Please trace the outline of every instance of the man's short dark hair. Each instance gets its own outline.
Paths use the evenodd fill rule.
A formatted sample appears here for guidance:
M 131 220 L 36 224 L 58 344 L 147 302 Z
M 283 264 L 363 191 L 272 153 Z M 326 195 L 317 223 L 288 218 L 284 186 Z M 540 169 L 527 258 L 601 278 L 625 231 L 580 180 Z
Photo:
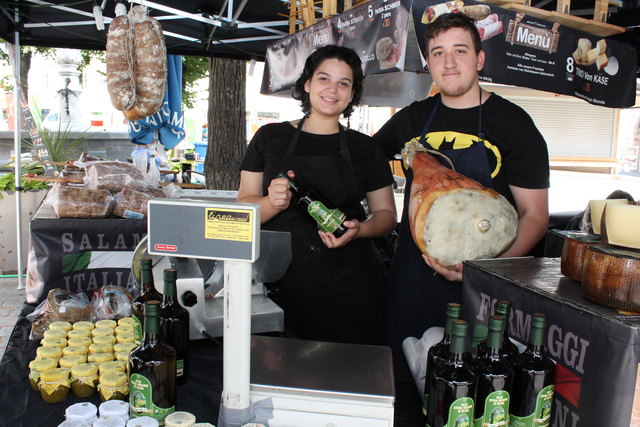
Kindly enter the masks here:
M 427 57 L 429 52 L 429 42 L 443 32 L 453 28 L 461 28 L 469 32 L 471 36 L 476 54 L 480 52 L 481 48 L 481 38 L 476 26 L 474 19 L 463 13 L 454 12 L 441 15 L 433 22 L 428 25 L 425 34 L 426 49 Z
M 293 98 L 300 101 L 303 113 L 307 116 L 311 110 L 309 95 L 304 89 L 305 84 L 313 75 L 316 70 L 325 59 L 337 59 L 346 63 L 351 68 L 353 76 L 352 88 L 353 90 L 353 96 L 351 101 L 342 113 L 345 118 L 349 118 L 355 106 L 359 104 L 362 95 L 364 75 L 360 58 L 354 50 L 345 47 L 334 45 L 327 45 L 318 49 L 309 56 L 306 60 L 303 72 L 296 82 L 292 94 Z

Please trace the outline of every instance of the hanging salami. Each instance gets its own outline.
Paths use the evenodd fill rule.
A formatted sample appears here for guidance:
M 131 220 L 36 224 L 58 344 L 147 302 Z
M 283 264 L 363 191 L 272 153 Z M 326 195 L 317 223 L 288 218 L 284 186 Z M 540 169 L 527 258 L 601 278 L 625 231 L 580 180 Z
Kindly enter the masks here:
M 110 25 L 107 40 L 107 86 L 114 108 L 124 112 L 126 118 L 130 120 L 138 120 L 153 115 L 162 105 L 166 88 L 167 70 L 165 42 L 161 26 L 157 20 L 149 16 L 146 7 L 138 5 L 132 8 L 127 15 L 116 16 Z

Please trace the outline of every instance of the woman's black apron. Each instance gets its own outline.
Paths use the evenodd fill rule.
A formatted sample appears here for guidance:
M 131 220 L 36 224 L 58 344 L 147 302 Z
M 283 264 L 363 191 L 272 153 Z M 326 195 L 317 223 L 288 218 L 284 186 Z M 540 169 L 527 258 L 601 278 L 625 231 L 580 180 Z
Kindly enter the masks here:
M 288 208 L 263 225 L 263 229 L 289 231 L 292 238 L 292 261 L 284 277 L 278 281 L 267 285 L 271 296 L 285 311 L 285 335 L 305 339 L 357 343 L 374 343 L 380 334 L 382 293 L 384 277 L 382 260 L 372 239 L 355 239 L 342 248 L 328 249 L 319 237 L 316 223 L 310 216 L 297 208 L 293 199 Z M 340 153 L 336 155 L 299 156 L 294 152 L 300 138 L 303 118 L 293 135 L 281 164 L 281 171 L 293 170 L 296 174 L 295 181 L 302 186 L 312 188 L 331 204 L 330 208 L 340 208 L 349 219 L 365 220 L 360 202 L 366 193 L 357 180 L 347 143 L 345 130 L 339 126 Z
M 435 326 L 444 326 L 446 319 L 446 304 L 450 302 L 462 303 L 462 283 L 448 281 L 425 264 L 420 251 L 413 241 L 408 220 L 408 208 L 413 178 L 413 169 L 404 170 L 406 179 L 404 206 L 399 233 L 399 244 L 389 274 L 388 284 L 386 289 L 384 315 L 384 343 L 394 349 L 394 361 L 406 366 L 401 348 L 402 342 L 406 337 L 413 336 L 420 338 L 426 329 Z M 482 101 L 480 99 L 478 131 L 478 141 L 468 148 L 451 150 L 438 150 L 452 161 L 456 171 L 479 182 L 489 189 L 493 187 L 482 131 L 481 109 Z M 434 101 L 434 105 L 426 121 L 420 140 L 427 149 L 434 150 L 426 142 L 426 136 L 440 104 L 439 95 Z M 396 362 L 396 379 L 400 382 L 411 380 L 406 369 L 399 370 Z M 435 156 L 445 167 L 451 167 L 439 157 Z

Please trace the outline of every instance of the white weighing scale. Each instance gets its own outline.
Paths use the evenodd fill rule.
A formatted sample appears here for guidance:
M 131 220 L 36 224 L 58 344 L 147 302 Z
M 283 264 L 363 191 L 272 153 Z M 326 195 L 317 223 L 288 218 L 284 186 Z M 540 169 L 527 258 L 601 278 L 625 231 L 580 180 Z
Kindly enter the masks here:
M 173 200 L 151 200 L 148 209 L 148 252 L 153 255 L 224 261 L 223 388 L 218 427 L 241 426 L 248 423 L 259 423 L 272 427 L 389 427 L 393 425 L 394 384 L 390 349 L 386 347 L 331 343 L 262 336 L 251 336 L 252 311 L 252 265 L 268 254 L 260 254 L 260 214 L 258 205 L 229 202 Z

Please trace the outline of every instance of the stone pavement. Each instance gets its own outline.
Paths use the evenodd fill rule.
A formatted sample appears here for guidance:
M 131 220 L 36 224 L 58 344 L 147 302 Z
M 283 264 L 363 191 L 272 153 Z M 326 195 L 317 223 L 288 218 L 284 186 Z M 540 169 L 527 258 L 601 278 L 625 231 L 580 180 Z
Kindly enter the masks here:
M 0 359 L 4 352 L 8 341 L 19 314 L 25 301 L 25 290 L 17 290 L 18 278 L 0 278 Z

